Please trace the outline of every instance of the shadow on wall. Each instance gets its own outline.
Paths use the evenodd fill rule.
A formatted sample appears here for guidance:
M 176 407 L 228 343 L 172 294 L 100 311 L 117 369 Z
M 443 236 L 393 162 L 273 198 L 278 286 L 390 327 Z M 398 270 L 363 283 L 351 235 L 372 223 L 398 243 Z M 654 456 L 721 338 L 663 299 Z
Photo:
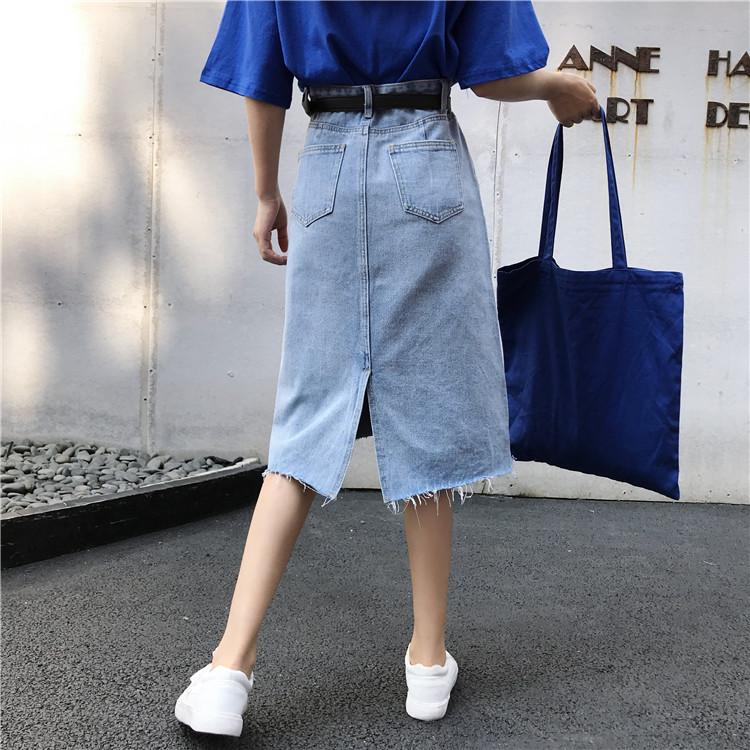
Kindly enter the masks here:
M 22 35 L 18 36 L 19 54 L 39 71 L 11 84 L 10 143 L 6 164 L 9 186 L 5 202 L 3 311 L 5 320 L 4 437 L 71 438 L 186 454 L 206 450 L 264 456 L 272 411 L 282 327 L 284 269 L 261 262 L 251 235 L 254 214 L 252 164 L 241 97 L 208 87 L 197 80 L 222 10 L 221 4 L 102 4 L 50 7 L 35 39 L 39 55 L 28 55 Z M 33 20 L 34 5 L 15 4 L 12 15 L 19 28 Z M 34 79 L 47 81 L 44 92 L 27 84 Z

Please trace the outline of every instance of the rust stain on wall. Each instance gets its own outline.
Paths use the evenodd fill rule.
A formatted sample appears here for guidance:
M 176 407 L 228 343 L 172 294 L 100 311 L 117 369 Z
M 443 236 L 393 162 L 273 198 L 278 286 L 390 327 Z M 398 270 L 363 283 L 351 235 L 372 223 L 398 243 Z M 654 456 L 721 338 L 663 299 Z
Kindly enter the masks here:
M 633 126 L 633 137 L 632 160 L 631 185 L 635 188 L 637 174 L 638 138 L 638 125 L 636 120 Z M 642 98 L 642 89 L 640 72 L 636 70 L 634 77 L 634 93 L 633 98 L 639 99 Z

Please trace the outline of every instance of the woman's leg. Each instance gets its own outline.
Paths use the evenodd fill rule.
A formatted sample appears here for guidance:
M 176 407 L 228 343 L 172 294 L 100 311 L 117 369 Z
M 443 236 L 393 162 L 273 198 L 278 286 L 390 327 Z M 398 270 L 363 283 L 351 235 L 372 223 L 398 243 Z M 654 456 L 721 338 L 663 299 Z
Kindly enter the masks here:
M 412 583 L 414 623 L 409 656 L 411 663 L 421 663 L 427 666 L 445 664 L 445 642 L 444 637 L 451 558 L 453 510 L 448 500 L 450 492 L 440 492 L 439 497 L 439 506 L 432 500 L 423 505 L 407 507 L 404 511 L 404 518 Z
M 251 520 L 225 631 L 219 644 L 213 652 L 213 664 L 243 670 L 249 675 L 256 662 L 256 643 L 263 619 L 287 565 L 316 493 L 298 482 L 277 474 L 268 474 L 264 479 Z

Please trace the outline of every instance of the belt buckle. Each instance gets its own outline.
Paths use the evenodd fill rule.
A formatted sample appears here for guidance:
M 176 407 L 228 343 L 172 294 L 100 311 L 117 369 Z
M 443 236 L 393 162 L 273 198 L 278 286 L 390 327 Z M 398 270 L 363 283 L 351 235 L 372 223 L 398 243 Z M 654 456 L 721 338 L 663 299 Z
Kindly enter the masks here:
M 312 105 L 309 95 L 309 86 L 304 86 L 302 94 L 302 106 L 305 112 L 310 115 L 315 111 Z

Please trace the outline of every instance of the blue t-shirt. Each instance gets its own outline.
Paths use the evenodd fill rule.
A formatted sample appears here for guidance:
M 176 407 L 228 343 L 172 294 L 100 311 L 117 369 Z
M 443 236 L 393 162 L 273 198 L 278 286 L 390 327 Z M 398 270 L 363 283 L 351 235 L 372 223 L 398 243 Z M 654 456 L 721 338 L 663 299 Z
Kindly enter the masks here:
M 447 78 L 463 89 L 477 83 L 522 74 L 546 66 L 549 48 L 530 1 L 510 1 L 426 2 L 421 0 L 400 2 L 370 0 L 321 2 L 316 0 L 246 1 L 227 1 L 218 31 L 200 78 L 201 82 L 286 108 L 291 106 L 294 77 L 301 92 L 305 85 L 384 83 L 427 78 Z

